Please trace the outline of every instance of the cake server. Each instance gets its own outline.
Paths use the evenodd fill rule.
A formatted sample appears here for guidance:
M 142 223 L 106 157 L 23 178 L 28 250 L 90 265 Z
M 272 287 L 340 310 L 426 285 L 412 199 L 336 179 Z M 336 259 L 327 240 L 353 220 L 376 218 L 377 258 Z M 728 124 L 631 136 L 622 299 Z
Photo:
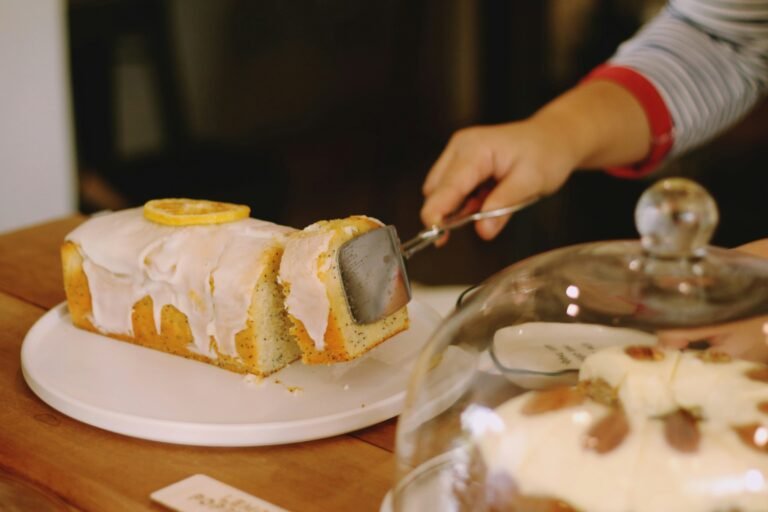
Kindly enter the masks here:
M 352 316 L 357 323 L 364 324 L 376 322 L 406 305 L 411 299 L 411 290 L 404 262 L 414 254 L 437 241 L 450 231 L 475 221 L 513 214 L 535 202 L 537 198 L 512 206 L 486 211 L 478 211 L 487 193 L 480 195 L 473 194 L 459 211 L 446 218 L 441 226 L 435 225 L 418 233 L 415 237 L 401 244 L 395 226 L 389 225 L 372 230 L 343 244 L 338 253 L 338 261 L 344 293 Z

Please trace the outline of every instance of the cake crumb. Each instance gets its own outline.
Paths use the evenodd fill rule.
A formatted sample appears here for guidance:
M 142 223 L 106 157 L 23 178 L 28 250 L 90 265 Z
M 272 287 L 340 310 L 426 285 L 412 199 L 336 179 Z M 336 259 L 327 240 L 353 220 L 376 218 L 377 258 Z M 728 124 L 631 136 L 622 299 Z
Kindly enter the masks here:
M 254 374 L 246 374 L 242 379 L 243 383 L 244 383 L 250 387 L 257 386 L 255 385 L 260 385 L 263 381 L 262 377 L 258 376 Z
M 303 393 L 303 388 L 299 386 L 292 386 L 285 383 L 279 379 L 275 378 L 273 380 L 274 384 L 284 387 L 287 391 L 293 395 L 299 395 Z

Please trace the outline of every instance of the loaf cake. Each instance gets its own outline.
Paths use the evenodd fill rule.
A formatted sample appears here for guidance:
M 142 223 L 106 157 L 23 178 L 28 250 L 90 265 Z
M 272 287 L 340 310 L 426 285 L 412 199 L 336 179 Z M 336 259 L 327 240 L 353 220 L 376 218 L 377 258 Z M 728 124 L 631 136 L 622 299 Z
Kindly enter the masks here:
M 163 208 L 135 208 L 93 217 L 67 235 L 61 250 L 65 288 L 69 310 L 74 326 L 122 340 L 215 365 L 232 371 L 265 376 L 275 372 L 301 357 L 301 346 L 298 341 L 295 317 L 289 319 L 284 292 L 285 282 L 293 281 L 294 293 L 304 285 L 292 277 L 280 284 L 280 266 L 286 244 L 303 231 L 247 217 L 238 205 L 190 200 L 163 200 Z M 345 360 L 359 355 L 407 326 L 407 314 L 404 309 L 394 317 L 383 319 L 375 337 L 376 323 L 363 339 L 354 339 L 358 332 L 353 329 L 339 329 L 328 335 L 327 357 L 321 360 L 305 353 L 306 363 Z M 340 305 L 344 299 L 332 281 L 314 300 L 325 292 L 329 302 Z M 292 257 L 298 262 L 307 257 L 298 250 Z M 344 316 L 336 310 L 331 325 Z M 397 321 L 397 328 L 382 328 Z M 324 254 L 331 259 L 330 244 Z M 337 356 L 335 346 L 344 351 Z
M 476 433 L 469 481 L 456 485 L 454 491 L 466 510 L 490 511 L 595 512 L 762 512 L 768 509 L 768 366 L 737 360 L 718 352 L 686 352 L 643 346 L 615 347 L 595 353 L 583 363 L 579 385 L 525 393 L 496 408 L 497 424 Z
M 301 349 L 303 362 L 310 364 L 329 363 L 351 360 L 358 357 L 378 344 L 408 327 L 407 311 L 405 307 L 380 321 L 368 324 L 359 324 L 354 321 L 346 302 L 337 261 L 338 250 L 345 242 L 370 230 L 382 227 L 380 221 L 364 216 L 353 216 L 345 219 L 317 222 L 288 238 L 280 267 L 280 281 L 285 293 L 288 316 L 292 324 L 291 330 Z

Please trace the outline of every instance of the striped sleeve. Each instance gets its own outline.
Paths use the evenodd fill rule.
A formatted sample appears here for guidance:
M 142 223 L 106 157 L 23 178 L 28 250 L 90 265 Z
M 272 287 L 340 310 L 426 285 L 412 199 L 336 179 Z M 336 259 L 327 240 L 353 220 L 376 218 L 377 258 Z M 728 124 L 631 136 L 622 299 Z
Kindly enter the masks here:
M 648 80 L 655 88 L 668 109 L 672 122 L 670 155 L 679 155 L 711 139 L 743 117 L 765 93 L 768 85 L 768 0 L 671 0 L 663 11 L 634 37 L 623 44 L 609 61 L 609 66 L 634 70 Z

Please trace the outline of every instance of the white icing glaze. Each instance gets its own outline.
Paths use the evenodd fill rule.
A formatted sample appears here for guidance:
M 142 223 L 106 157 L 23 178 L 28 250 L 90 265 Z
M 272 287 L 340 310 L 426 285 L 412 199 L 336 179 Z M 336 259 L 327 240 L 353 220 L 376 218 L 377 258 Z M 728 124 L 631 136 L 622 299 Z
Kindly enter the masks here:
M 606 414 L 607 408 L 590 400 L 580 405 L 534 415 L 524 415 L 520 409 L 531 396 L 526 392 L 495 409 L 497 428 L 477 436 L 477 446 L 489 472 L 501 471 L 511 476 L 524 494 L 559 498 L 577 509 L 593 512 L 709 512 L 721 510 L 761 511 L 768 502 L 768 456 L 746 446 L 732 430 L 731 426 L 768 421 L 766 415 L 758 411 L 756 405 L 768 399 L 768 385 L 745 378 L 745 372 L 756 365 L 746 362 L 706 363 L 692 353 L 665 351 L 666 359 L 660 362 L 638 361 L 627 356 L 621 348 L 615 347 L 596 353 L 586 360 L 580 375 L 581 380 L 600 378 L 616 385 L 630 424 L 630 433 L 615 450 L 600 454 L 584 449 L 584 436 L 592 425 Z M 672 448 L 664 436 L 664 424 L 658 417 L 679 407 L 695 407 L 704 419 L 698 423 L 701 436 L 699 448 L 694 453 L 684 453 Z
M 332 232 L 322 231 L 316 223 L 306 228 L 302 234 L 292 237 L 287 241 L 281 262 L 279 272 L 281 281 L 289 286 L 289 292 L 286 297 L 285 303 L 287 311 L 304 325 L 305 330 L 314 343 L 317 350 L 323 350 L 325 345 L 324 337 L 327 327 L 330 304 L 325 286 L 318 276 L 318 259 L 321 254 L 326 251 L 333 236 Z
M 220 353 L 236 356 L 234 335 L 244 328 L 253 290 L 264 266 L 260 260 L 264 250 L 276 243 L 282 243 L 283 237 L 293 229 L 254 219 L 247 219 L 223 224 L 177 227 L 160 225 L 144 219 L 141 207 L 92 218 L 69 234 L 66 239 L 78 244 L 84 259 L 83 267 L 89 282 L 93 307 L 93 324 L 108 333 L 132 335 L 131 312 L 134 303 L 147 295 L 153 299 L 156 329 L 160 327 L 160 316 L 163 305 L 172 305 L 187 316 L 194 342 L 190 349 L 200 354 L 215 358 L 208 336 L 215 335 Z M 215 285 L 212 292 L 210 282 L 212 278 Z
M 330 300 L 328 299 L 326 286 L 319 277 L 319 273 L 327 271 L 333 263 L 332 258 L 328 258 L 320 268 L 319 257 L 328 250 L 330 242 L 334 235 L 333 231 L 326 231 L 326 222 L 318 222 L 306 227 L 298 236 L 290 237 L 286 244 L 280 267 L 280 281 L 289 285 L 289 291 L 285 302 L 287 311 L 302 323 L 308 335 L 314 343 L 317 350 L 322 351 L 325 347 L 325 337 L 330 309 Z M 345 225 L 340 229 L 348 239 L 360 234 L 360 229 L 353 225 Z M 382 222 L 375 218 L 360 216 L 382 227 Z

